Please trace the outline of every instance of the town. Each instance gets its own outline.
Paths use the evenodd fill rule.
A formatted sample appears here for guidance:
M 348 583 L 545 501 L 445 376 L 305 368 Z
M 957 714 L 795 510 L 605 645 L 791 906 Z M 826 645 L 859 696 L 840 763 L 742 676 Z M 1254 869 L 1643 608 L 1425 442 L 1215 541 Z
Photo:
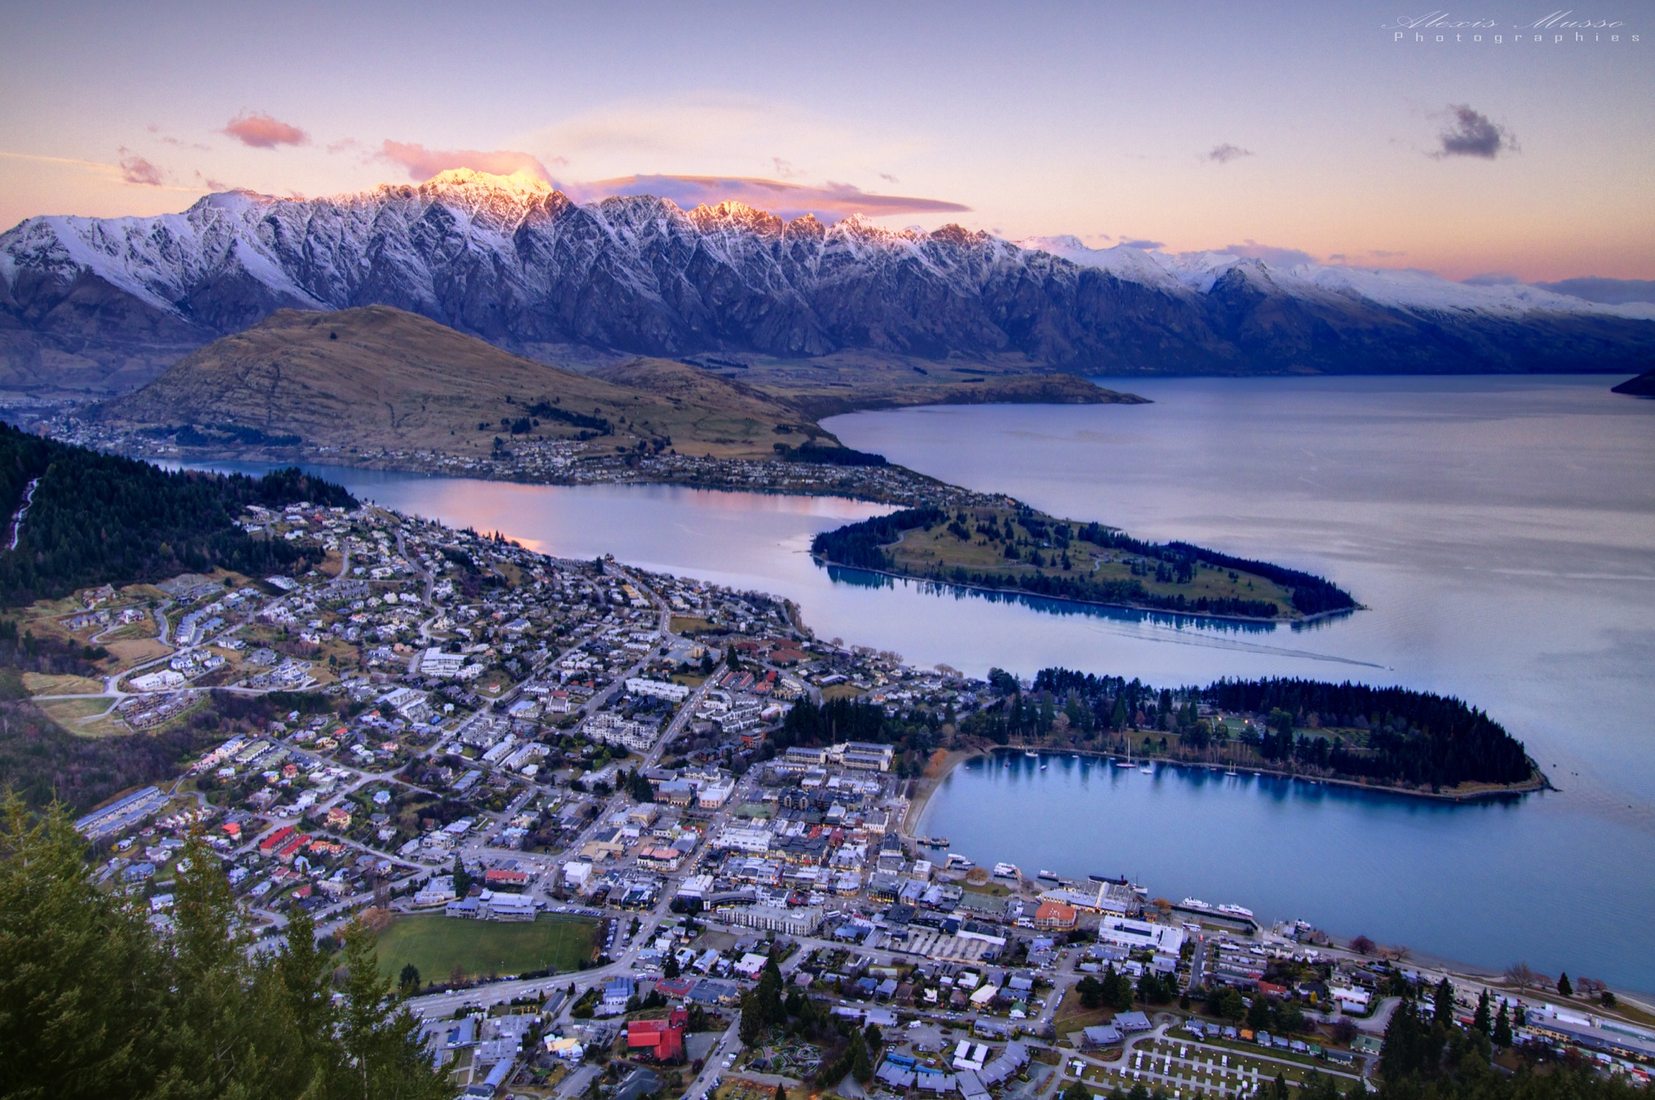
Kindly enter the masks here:
M 1615 996 L 1590 979 L 1455 976 L 1361 940 L 1338 944 L 1304 922 L 1265 925 L 1241 905 L 1161 898 L 1126 878 L 1063 879 L 1001 863 L 980 865 L 913 831 L 915 802 L 948 756 L 940 739 L 865 734 L 960 725 L 999 702 L 994 686 L 946 668 L 914 669 L 896 655 L 814 638 L 784 601 L 601 561 L 558 561 L 503 540 L 374 508 L 249 508 L 247 533 L 321 546 L 324 564 L 297 577 L 185 574 L 156 585 L 92 588 L 27 609 L 29 631 L 101 652 L 100 677 L 27 675 L 34 700 L 66 728 L 88 736 L 187 729 L 197 745 L 180 773 L 121 793 L 78 820 L 105 886 L 142 898 L 156 928 L 168 928 L 179 861 L 197 840 L 219 857 L 260 949 L 275 949 L 295 913 L 306 912 L 327 944 L 353 919 L 379 930 L 379 957 L 459 1096 L 770 1098 L 799 1088 L 824 1095 L 1238 1097 L 1362 1091 L 1378 1071 L 1396 1014 L 1445 1013 L 1504 1057 L 1569 1057 L 1641 1083 L 1655 1064 L 1655 1034 L 1615 1014 Z

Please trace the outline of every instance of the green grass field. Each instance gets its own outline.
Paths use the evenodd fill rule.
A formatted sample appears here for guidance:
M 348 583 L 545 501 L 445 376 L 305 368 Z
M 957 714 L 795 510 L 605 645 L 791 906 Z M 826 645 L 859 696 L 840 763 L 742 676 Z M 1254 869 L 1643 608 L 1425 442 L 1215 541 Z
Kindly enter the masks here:
M 395 980 L 408 962 L 419 968 L 423 983 L 448 982 L 457 967 L 468 978 L 524 973 L 550 967 L 559 971 L 576 970 L 581 962 L 592 958 L 596 923 L 586 918 L 543 915 L 533 922 L 497 922 L 450 918 L 440 914 L 424 914 L 397 918 L 378 938 L 378 953 L 381 972 Z

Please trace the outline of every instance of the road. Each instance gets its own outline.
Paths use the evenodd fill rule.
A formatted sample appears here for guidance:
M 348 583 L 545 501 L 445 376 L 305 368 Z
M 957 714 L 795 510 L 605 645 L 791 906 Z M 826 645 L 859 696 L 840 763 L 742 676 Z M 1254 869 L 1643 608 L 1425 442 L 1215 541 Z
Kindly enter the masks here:
M 22 497 L 20 506 L 11 522 L 8 550 L 15 551 L 18 546 L 24 519 L 32 503 L 40 478 L 36 477 L 30 480 L 26 486 Z

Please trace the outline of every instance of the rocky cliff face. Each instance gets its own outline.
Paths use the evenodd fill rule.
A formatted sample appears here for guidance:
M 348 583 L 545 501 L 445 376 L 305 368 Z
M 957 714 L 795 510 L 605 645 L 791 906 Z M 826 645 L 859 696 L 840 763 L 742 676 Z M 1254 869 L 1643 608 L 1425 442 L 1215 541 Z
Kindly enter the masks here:
M 34 218 L 0 236 L 0 382 L 121 389 L 147 378 L 182 351 L 251 325 L 280 308 L 336 309 L 375 304 L 397 306 L 528 354 L 563 344 L 666 357 L 720 351 L 802 358 L 851 349 L 919 356 L 1023 356 L 1035 367 L 1114 373 L 1158 372 L 1636 370 L 1655 360 L 1655 324 L 1625 307 L 1606 307 L 1528 288 L 1472 288 L 1406 273 L 1370 273 L 1379 283 L 1340 276 L 1337 269 L 1280 271 L 1235 256 L 1169 257 L 1117 249 L 1102 253 L 1045 242 L 1029 247 L 951 226 L 933 232 L 887 231 L 852 217 L 829 227 L 808 216 L 789 222 L 735 203 L 683 211 L 667 200 L 631 196 L 582 205 L 538 182 L 454 170 L 417 186 L 386 186 L 355 196 L 300 201 L 237 192 L 208 196 L 181 214 L 129 219 Z

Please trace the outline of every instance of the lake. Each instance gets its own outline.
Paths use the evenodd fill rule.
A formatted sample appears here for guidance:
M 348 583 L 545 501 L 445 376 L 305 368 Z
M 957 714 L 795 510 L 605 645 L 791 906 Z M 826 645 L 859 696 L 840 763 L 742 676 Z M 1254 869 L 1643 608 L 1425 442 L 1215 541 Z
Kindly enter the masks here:
M 933 796 L 922 824 L 980 863 L 1005 860 L 1073 875 L 1128 872 L 1159 895 L 1239 902 L 1267 918 L 1301 917 L 1331 930 L 1499 968 L 1518 960 L 1655 992 L 1655 761 L 1650 732 L 1655 640 L 1655 403 L 1608 394 L 1604 378 L 1429 378 L 1102 380 L 1154 399 L 1144 406 L 962 406 L 851 414 L 827 422 L 845 443 L 970 488 L 1008 492 L 1055 514 L 1116 524 L 1143 538 L 1181 539 L 1326 574 L 1370 609 L 1310 627 L 1263 629 L 1062 605 L 1064 614 L 927 585 L 835 581 L 806 554 L 813 533 L 885 510 L 848 501 L 651 487 L 541 487 L 319 467 L 368 499 L 575 558 L 600 555 L 794 599 L 818 635 L 898 651 L 917 664 L 947 663 L 977 675 L 996 665 L 1026 675 L 1053 664 L 1177 685 L 1228 676 L 1289 675 L 1399 684 L 1464 696 L 1522 738 L 1562 792 L 1466 807 L 1290 782 L 1189 773 L 1097 775 L 1089 765 L 959 769 Z

